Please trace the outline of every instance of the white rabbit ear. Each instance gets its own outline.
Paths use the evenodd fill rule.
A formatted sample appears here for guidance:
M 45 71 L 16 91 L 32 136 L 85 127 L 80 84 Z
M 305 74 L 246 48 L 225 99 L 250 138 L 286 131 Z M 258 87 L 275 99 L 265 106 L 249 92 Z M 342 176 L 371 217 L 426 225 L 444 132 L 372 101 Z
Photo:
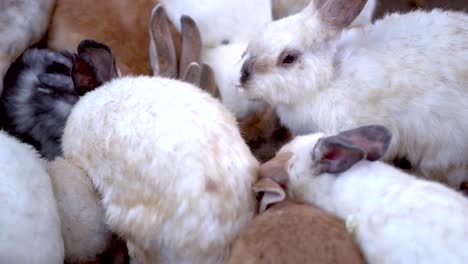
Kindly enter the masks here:
M 341 30 L 347 27 L 356 19 L 363 9 L 366 4 L 367 0 L 327 0 L 321 7 L 317 9 L 318 14 L 322 22 L 328 26 L 336 30 Z M 307 12 L 310 12 L 312 3 L 306 8 Z M 319 5 L 322 1 L 318 0 L 316 5 L 314 2 L 314 7 Z
M 162 4 L 158 4 L 153 10 L 151 16 L 149 34 L 150 32 L 150 55 L 154 75 L 171 78 L 178 78 L 177 63 L 177 55 L 170 23 L 166 12 Z

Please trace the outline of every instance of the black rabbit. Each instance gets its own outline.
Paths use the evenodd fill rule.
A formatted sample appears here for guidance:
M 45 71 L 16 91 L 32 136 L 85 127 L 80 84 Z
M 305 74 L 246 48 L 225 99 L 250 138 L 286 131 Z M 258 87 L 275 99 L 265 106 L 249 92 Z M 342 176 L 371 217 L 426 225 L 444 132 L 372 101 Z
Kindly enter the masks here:
M 44 158 L 51 160 L 62 153 L 60 141 L 67 118 L 74 104 L 78 101 L 80 96 L 109 80 L 118 76 L 117 69 L 111 49 L 104 44 L 90 40 L 84 40 L 78 45 L 77 54 L 73 54 L 67 51 L 57 52 L 46 49 L 29 49 L 16 61 L 12 65 L 6 75 L 4 82 L 4 88 L 1 98 L 1 122 L 5 130 L 23 141 L 32 145 L 39 151 Z M 100 65 L 107 62 L 111 60 L 114 66 L 109 72 L 102 72 Z

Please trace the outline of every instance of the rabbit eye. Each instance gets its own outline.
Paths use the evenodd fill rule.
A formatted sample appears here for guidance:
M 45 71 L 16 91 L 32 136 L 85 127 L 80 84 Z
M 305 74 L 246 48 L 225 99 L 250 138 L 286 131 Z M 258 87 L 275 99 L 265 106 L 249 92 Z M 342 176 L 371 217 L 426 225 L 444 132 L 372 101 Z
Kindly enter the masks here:
M 300 55 L 300 52 L 298 51 L 284 51 L 280 56 L 278 63 L 281 66 L 288 66 L 294 64 L 298 59 Z
M 282 63 L 285 64 L 290 64 L 295 62 L 296 58 L 294 55 L 288 55 L 284 58 Z

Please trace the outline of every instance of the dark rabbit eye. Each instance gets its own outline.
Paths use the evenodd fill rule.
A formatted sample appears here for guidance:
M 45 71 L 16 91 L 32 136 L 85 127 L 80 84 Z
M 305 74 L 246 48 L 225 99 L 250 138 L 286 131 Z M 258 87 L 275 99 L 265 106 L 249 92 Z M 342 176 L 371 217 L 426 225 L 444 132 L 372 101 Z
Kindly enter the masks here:
M 283 60 L 283 62 L 281 63 L 286 64 L 290 64 L 294 62 L 295 62 L 296 58 L 294 55 L 287 55 Z
M 283 51 L 280 56 L 279 58 L 278 65 L 283 66 L 288 66 L 294 64 L 298 59 L 301 53 L 299 51 L 289 50 L 287 51 Z

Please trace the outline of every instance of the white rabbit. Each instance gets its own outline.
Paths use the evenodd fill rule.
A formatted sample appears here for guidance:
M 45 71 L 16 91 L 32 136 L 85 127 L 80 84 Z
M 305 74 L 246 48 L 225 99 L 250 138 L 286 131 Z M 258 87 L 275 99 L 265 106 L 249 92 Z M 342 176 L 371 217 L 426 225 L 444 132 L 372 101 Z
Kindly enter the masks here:
M 36 264 L 61 264 L 64 260 L 64 247 L 61 232 L 61 224 L 51 181 L 45 167 L 45 161 L 41 160 L 38 153 L 30 146 L 16 139 L 0 130 L 0 259 L 0 263 Z
M 468 15 L 464 13 L 436 10 L 430 12 L 418 11 L 403 15 L 394 14 L 365 27 L 346 28 L 360 12 L 366 1 L 356 0 L 329 0 L 316 11 L 312 3 L 299 14 L 272 23 L 248 46 L 242 70 L 241 84 L 251 99 L 264 99 L 275 107 L 282 123 L 295 135 L 320 131 L 335 133 L 341 130 L 372 123 L 381 123 L 390 128 L 395 137 L 384 160 L 390 161 L 397 157 L 407 157 L 418 175 L 447 183 L 456 188 L 468 177 L 468 141 L 466 137 L 468 130 L 468 48 Z
M 466 247 L 468 240 L 468 200 L 461 194 L 439 183 L 414 177 L 378 160 L 385 154 L 391 139 L 391 132 L 383 126 L 372 125 L 357 128 L 334 135 L 319 133 L 296 137 L 292 142 L 282 148 L 274 159 L 262 165 L 260 169 L 260 177 L 268 177 L 287 188 L 289 196 L 297 201 L 313 204 L 347 221 L 349 229 L 353 233 L 365 256 L 368 263 L 468 263 L 468 253 Z M 269 196 L 273 198 L 278 194 L 272 192 Z
M 39 42 L 45 33 L 47 28 L 52 10 L 56 0 L 24 0 L 20 1 L 14 0 L 2 0 L 0 4 L 0 19 L 1 23 L 0 32 L 0 94 L 3 89 L 3 79 L 11 63 L 17 59 L 28 47 Z
M 256 179 L 258 164 L 240 135 L 234 116 L 216 99 L 191 84 L 165 78 L 140 76 L 121 78 L 105 84 L 82 97 L 74 107 L 67 121 L 62 139 L 64 156 L 70 163 L 86 172 L 101 196 L 106 215 L 106 222 L 115 233 L 127 240 L 129 253 L 137 263 L 221 263 L 229 257 L 230 246 L 240 230 L 255 215 L 256 203 L 251 187 Z

